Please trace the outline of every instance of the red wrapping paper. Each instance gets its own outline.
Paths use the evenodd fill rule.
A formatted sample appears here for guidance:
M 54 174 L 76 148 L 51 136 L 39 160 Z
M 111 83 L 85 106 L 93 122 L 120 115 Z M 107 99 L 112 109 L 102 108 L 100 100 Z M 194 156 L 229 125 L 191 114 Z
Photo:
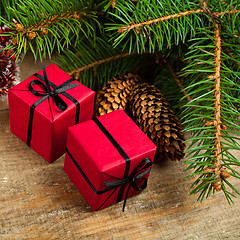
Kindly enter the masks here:
M 123 178 L 126 166 L 126 162 L 110 141 L 99 128 L 93 120 L 90 120 L 83 123 L 78 124 L 69 128 L 68 134 L 67 149 L 89 180 L 96 190 L 101 191 L 106 189 L 104 182 L 114 181 Z M 156 146 L 152 142 L 128 116 L 123 110 L 117 110 L 117 111 L 104 115 L 98 118 L 107 130 L 130 158 L 130 164 L 129 175 L 143 159 L 148 158 L 153 161 L 156 150 Z M 117 202 L 120 187 L 102 194 L 96 194 L 89 185 L 68 154 L 65 155 L 64 170 L 94 211 L 104 208 Z M 126 196 L 130 197 L 140 192 L 130 188 L 129 194 Z M 122 200 L 124 198 L 128 184 L 126 184 Z M 144 177 L 148 178 L 149 173 Z
M 75 124 L 76 105 L 69 99 L 61 94 L 59 95 L 67 105 L 67 108 L 64 112 L 58 109 L 52 97 L 47 98 L 34 109 L 34 113 L 32 127 L 31 148 L 35 151 L 47 161 L 51 163 L 59 157 L 65 152 L 67 135 L 67 128 Z M 42 97 L 40 96 L 34 96 L 29 90 L 29 85 L 32 80 L 39 80 L 36 76 L 32 76 L 9 90 L 9 104 L 10 126 L 11 132 L 14 134 L 24 142 L 27 143 L 27 135 L 29 123 L 29 115 L 31 106 Z M 74 88 L 67 90 L 66 92 L 78 101 L 80 105 L 79 122 L 83 122 L 92 118 L 94 102 L 94 97 L 95 93 L 77 81 L 72 81 L 78 85 Z M 70 79 L 71 77 L 66 73 L 54 64 L 50 64 L 46 69 L 48 80 L 58 86 Z M 35 85 L 34 89 L 41 91 L 43 91 L 42 87 Z M 42 70 L 37 73 L 43 76 L 43 72 Z

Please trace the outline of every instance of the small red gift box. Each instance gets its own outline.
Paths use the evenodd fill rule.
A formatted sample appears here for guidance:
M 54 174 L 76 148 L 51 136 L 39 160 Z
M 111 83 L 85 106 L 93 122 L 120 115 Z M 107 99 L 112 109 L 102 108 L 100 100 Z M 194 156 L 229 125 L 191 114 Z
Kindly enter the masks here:
M 124 209 L 127 198 L 136 194 L 143 190 L 147 185 L 147 181 L 156 150 L 156 146 L 152 142 L 130 118 L 123 110 L 118 110 L 113 112 L 77 125 L 70 127 L 68 133 L 67 147 L 64 166 L 65 171 L 93 210 L 98 210 L 124 199 Z
M 23 141 L 47 161 L 51 163 L 59 157 L 65 152 L 67 135 L 67 128 L 80 122 L 88 120 L 92 118 L 95 93 L 83 85 L 73 79 L 66 73 L 54 64 L 51 64 L 45 68 L 27 79 L 9 90 L 9 104 L 10 126 L 11 132 Z

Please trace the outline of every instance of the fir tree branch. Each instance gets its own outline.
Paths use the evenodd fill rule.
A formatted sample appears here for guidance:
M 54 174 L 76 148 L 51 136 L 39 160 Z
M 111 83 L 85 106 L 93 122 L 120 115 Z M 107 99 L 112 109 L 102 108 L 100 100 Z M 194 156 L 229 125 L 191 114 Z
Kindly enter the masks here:
M 240 10 L 235 9 L 233 10 L 228 10 L 221 12 L 217 12 L 213 14 L 218 17 L 219 17 L 226 14 L 236 14 L 240 13 Z
M 202 13 L 203 11 L 202 9 L 198 9 L 196 10 L 192 10 L 184 12 L 182 12 L 166 16 L 151 20 L 145 22 L 137 23 L 139 24 L 134 24 L 118 28 L 118 32 L 122 34 L 123 33 L 126 31 L 129 31 L 134 29 L 138 29 L 140 27 L 144 27 L 146 25 L 151 25 L 151 24 L 160 22 L 170 20 L 176 18 L 178 18 L 184 16 L 190 15 L 194 13 Z
M 186 126 L 185 131 L 192 131 L 191 144 L 187 151 L 187 158 L 185 163 L 189 164 L 187 170 L 196 169 L 190 176 L 194 176 L 199 175 L 192 185 L 193 189 L 190 194 L 200 193 L 199 198 L 202 201 L 216 191 L 223 191 L 229 203 L 233 203 L 231 197 L 235 195 L 226 190 L 226 186 L 230 187 L 235 193 L 240 194 L 225 178 L 232 176 L 238 178 L 238 172 L 232 167 L 240 166 L 240 163 L 229 150 L 233 149 L 235 150 L 240 149 L 239 142 L 235 141 L 232 135 L 232 129 L 236 128 L 237 134 L 239 127 L 239 101 L 237 92 L 239 88 L 239 73 L 232 70 L 233 63 L 239 63 L 239 45 L 235 45 L 236 41 L 229 33 L 220 35 L 220 25 L 216 20 L 213 32 L 210 26 L 205 37 L 200 34 L 194 43 L 190 48 L 189 57 L 186 59 L 189 63 L 184 74 L 185 80 L 189 80 L 185 89 L 192 100 L 186 104 L 186 108 L 183 113 Z M 227 52 L 229 46 L 234 53 L 234 57 Z M 228 17 L 229 23 L 236 17 Z M 222 30 L 226 30 L 225 26 L 221 24 Z M 192 110 L 193 105 L 196 109 Z M 222 52 L 225 48 L 226 52 Z
M 139 23 L 120 27 L 118 30 L 118 32 L 122 34 L 123 33 L 126 31 L 130 31 L 134 29 L 136 30 L 140 27 L 144 27 L 146 25 L 151 25 L 151 24 L 169 20 L 180 17 L 190 15 L 196 13 L 202 13 L 205 11 L 202 9 L 198 9 L 196 10 L 191 10 L 174 14 L 162 17 L 144 22 Z M 228 10 L 221 12 L 216 12 L 215 11 L 214 16 L 219 17 L 225 14 L 236 14 L 240 12 L 240 10 L 234 9 L 236 10 Z M 207 10 L 208 13 L 211 13 L 206 2 L 204 0 L 200 0 L 202 4 L 204 9 Z
M 12 40 L 12 44 L 8 44 L 8 49 L 12 49 L 18 58 L 23 53 L 25 54 L 30 48 L 36 60 L 39 55 L 40 59 L 47 56 L 51 57 L 53 51 L 56 47 L 59 52 L 70 45 L 79 42 L 80 36 L 84 35 L 87 37 L 95 35 L 94 28 L 98 27 L 95 11 L 91 9 L 92 5 L 92 1 L 77 1 L 59 0 L 56 4 L 52 4 L 52 1 L 48 0 L 17 0 L 17 4 L 8 8 L 8 11 L 14 20 L 7 20 L 0 16 L 0 21 L 11 29 L 8 33 L 3 34 L 5 37 L 9 36 Z
M 210 23 L 225 21 L 229 21 L 228 17 L 223 18 L 226 14 L 226 16 L 238 13 L 237 9 L 231 11 L 216 2 L 214 5 L 207 5 L 206 1 L 202 0 L 201 2 L 202 8 L 199 8 L 199 3 L 186 1 L 174 3 L 172 1 L 165 0 L 161 1 L 154 1 L 155 5 L 154 9 L 146 0 L 140 3 L 132 4 L 131 1 L 123 2 L 121 0 L 110 14 L 115 17 L 116 24 L 110 24 L 106 31 L 114 31 L 112 34 L 113 45 L 116 47 L 119 43 L 124 42 L 123 49 L 128 48 L 129 53 L 133 51 L 143 52 L 147 50 L 150 52 L 163 49 L 163 45 L 170 49 L 174 44 L 178 45 L 180 41 L 185 42 L 186 38 L 193 37 L 198 28 L 204 28 L 207 17 Z M 217 11 L 215 10 L 215 6 L 217 6 Z
M 87 39 L 85 38 L 77 45 L 65 50 L 64 53 L 60 54 L 58 58 L 59 60 L 57 64 L 65 71 L 67 72 L 76 79 L 88 87 L 95 90 L 102 87 L 104 83 L 105 83 L 114 77 L 119 74 L 125 74 L 127 71 L 132 70 L 136 71 L 140 67 L 142 62 L 148 61 L 153 57 L 147 52 L 144 54 L 140 55 L 136 52 L 130 53 L 126 52 L 122 52 L 121 50 L 113 48 L 111 44 L 109 44 L 107 35 L 102 37 L 94 39 L 91 38 Z
M 70 11 L 66 13 L 62 13 L 59 15 L 49 16 L 51 17 L 46 16 L 46 19 L 37 23 L 33 26 L 29 26 L 28 28 L 25 28 L 20 24 L 15 21 L 14 20 L 15 26 L 15 28 L 17 32 L 21 32 L 21 34 L 26 34 L 26 36 L 30 39 L 31 39 L 35 38 L 36 34 L 33 33 L 36 32 L 40 32 L 41 35 L 49 33 L 48 32 L 48 30 L 46 28 L 50 26 L 51 24 L 55 24 L 58 22 L 63 21 L 63 19 L 74 19 L 79 20 L 82 14 L 87 14 L 87 11 L 79 11 L 75 10 L 77 11 Z M 91 12 L 88 13 L 91 14 Z
M 139 54 L 136 51 L 132 53 L 127 53 L 119 54 L 115 56 L 112 56 L 108 58 L 102 59 L 98 61 L 93 62 L 80 68 L 74 70 L 70 72 L 67 73 L 71 76 L 75 74 L 76 74 L 76 79 L 78 79 L 79 75 L 79 73 L 87 69 L 92 68 L 98 65 L 100 65 L 104 63 L 108 63 L 107 62 L 116 60 L 121 58 L 125 58 L 125 57 L 134 55 Z
M 215 101 L 214 106 L 216 110 L 215 113 L 215 117 L 216 121 L 215 128 L 216 128 L 214 145 L 215 145 L 215 159 L 214 163 L 216 166 L 215 170 L 215 174 L 220 178 L 220 172 L 222 155 L 221 144 L 221 76 L 220 72 L 221 66 L 221 40 L 220 35 L 219 24 L 216 23 L 215 30 L 215 34 L 214 38 L 216 39 L 216 45 L 214 61 L 215 61 L 215 82 L 216 82 L 214 87 L 215 91 L 214 96 L 216 100 Z M 215 183 L 213 185 L 215 190 L 220 191 L 221 189 L 221 181 L 217 182 L 213 182 Z

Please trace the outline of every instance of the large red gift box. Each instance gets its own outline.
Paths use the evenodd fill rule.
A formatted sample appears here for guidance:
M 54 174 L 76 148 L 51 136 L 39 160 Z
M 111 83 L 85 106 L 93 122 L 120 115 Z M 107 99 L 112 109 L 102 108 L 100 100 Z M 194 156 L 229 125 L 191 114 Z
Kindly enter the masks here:
M 98 210 L 124 199 L 123 211 L 124 210 L 126 199 L 142 191 L 147 185 L 147 181 L 156 150 L 156 146 L 152 142 L 131 119 L 123 110 L 118 110 L 113 112 L 85 122 L 76 125 L 69 128 L 66 153 L 65 157 L 64 170 L 83 196 L 93 210 Z
M 92 118 L 95 93 L 80 83 L 71 78 L 70 76 L 54 64 L 51 64 L 45 68 L 27 79 L 10 89 L 9 94 L 9 104 L 10 126 L 11 132 L 14 134 L 28 145 L 47 161 L 51 163 L 59 157 L 65 152 L 67 135 L 67 128 L 75 124 L 88 120 Z

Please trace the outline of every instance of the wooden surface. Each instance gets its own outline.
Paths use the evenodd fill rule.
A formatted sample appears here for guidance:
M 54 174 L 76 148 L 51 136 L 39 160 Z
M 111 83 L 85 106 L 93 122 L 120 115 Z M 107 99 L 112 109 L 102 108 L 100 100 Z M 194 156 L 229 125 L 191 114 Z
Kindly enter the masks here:
M 235 200 L 235 205 L 229 207 L 222 193 L 218 193 L 211 199 L 206 201 L 202 204 L 196 201 L 197 196 L 189 196 L 189 187 L 194 179 L 183 180 L 185 166 L 180 162 L 155 162 L 149 178 L 148 187 L 140 194 L 129 199 L 124 213 L 122 211 L 122 202 L 97 212 L 93 212 L 76 188 L 63 171 L 64 155 L 52 164 L 46 162 L 32 150 L 10 132 L 7 101 L 0 103 L 0 228 L 0 239 L 120 239 L 178 239 L 182 240 L 189 239 L 240 239 L 240 197 Z M 34 64 L 31 57 L 27 57 L 21 65 L 22 80 L 42 68 L 40 63 Z M 231 178 L 233 184 L 240 190 L 240 181 Z M 46 60 L 45 65 L 50 61 Z

